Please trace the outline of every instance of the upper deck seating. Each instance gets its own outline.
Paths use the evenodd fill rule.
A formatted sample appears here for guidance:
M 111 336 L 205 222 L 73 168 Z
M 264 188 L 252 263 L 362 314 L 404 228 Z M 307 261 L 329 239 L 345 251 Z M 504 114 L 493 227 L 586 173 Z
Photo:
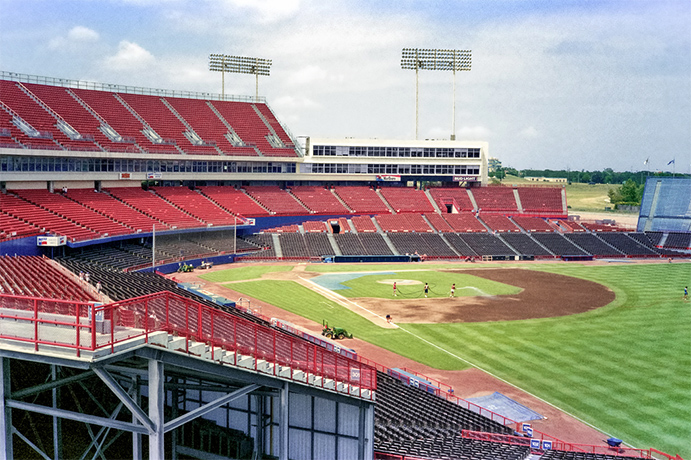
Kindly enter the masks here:
M 520 229 L 507 217 L 503 215 L 483 214 L 485 215 L 480 215 L 480 219 L 494 232 L 520 232 Z
M 232 213 L 245 217 L 260 217 L 270 215 L 269 211 L 264 208 L 242 191 L 229 186 L 205 186 L 198 188 L 202 193 L 224 209 Z
M 430 189 L 430 193 L 443 213 L 452 211 L 448 208 L 453 206 L 458 212 L 467 211 L 473 211 L 475 208 L 468 194 L 468 189 L 456 187 L 454 188 L 434 188 Z
M 255 103 L 254 106 L 262 116 L 265 123 L 278 137 L 285 146 L 285 148 L 274 147 L 270 150 L 262 151 L 263 154 L 269 156 L 297 156 L 295 151 L 293 142 L 283 127 L 273 113 L 265 103 Z
M 119 135 L 123 145 L 128 144 L 133 147 L 144 152 L 157 153 L 179 153 L 175 145 L 164 143 L 156 144 L 144 135 L 145 125 L 138 119 L 120 102 L 115 93 L 110 92 L 73 88 L 69 89 L 106 123 L 113 130 Z
M 86 228 L 61 216 L 55 214 L 19 197 L 4 194 L 0 194 L 0 208 L 6 213 L 24 221 L 28 222 L 49 232 L 57 235 L 66 236 L 73 241 L 78 241 L 96 239 L 101 236 L 96 232 Z
M 34 189 L 32 190 L 19 190 L 15 191 L 19 196 L 42 208 L 46 209 L 69 220 L 98 233 L 103 236 L 109 236 L 129 234 L 134 230 L 115 220 L 84 206 L 73 200 L 69 199 L 69 190 L 67 196 L 60 193 L 52 193 L 44 189 Z
M 59 150 L 74 144 L 75 149 L 84 145 L 84 142 L 73 141 L 56 127 L 57 119 L 42 107 L 28 95 L 20 89 L 21 83 L 4 80 L 0 80 L 0 101 L 38 132 L 36 136 L 26 134 L 13 123 L 11 117 L 3 117 L 3 123 L 2 127 L 10 130 L 11 136 L 29 148 Z M 89 141 L 92 149 L 96 149 L 96 145 Z
M 210 101 L 210 103 L 221 115 L 232 128 L 239 138 L 248 146 L 255 146 L 260 151 L 269 155 L 274 148 L 265 137 L 271 134 L 268 128 L 259 117 L 252 104 L 242 102 L 226 101 Z M 279 149 L 285 156 L 284 149 Z
M 504 233 L 500 237 L 521 255 L 544 256 L 552 256 L 553 254 L 543 247 L 538 244 L 530 235 L 523 233 Z
M 320 186 L 293 186 L 290 191 L 304 206 L 310 209 L 313 213 L 326 215 L 349 214 L 350 212 L 334 195 L 331 191 Z
M 607 244 L 595 234 L 591 233 L 566 233 L 564 237 L 594 256 L 605 257 L 622 257 L 624 254 L 620 251 Z
M 172 203 L 177 207 L 192 215 L 198 219 L 216 226 L 221 226 L 234 225 L 236 218 L 234 215 L 218 206 L 203 195 L 186 187 L 158 187 L 153 191 L 168 201 Z
M 377 229 L 372 220 L 369 216 L 352 216 L 351 220 L 357 232 L 372 233 L 376 233 Z
M 460 213 L 458 214 L 442 214 L 442 216 L 449 224 L 455 232 L 488 232 L 487 228 L 472 214 L 468 213 Z
M 16 238 L 31 236 L 41 234 L 42 230 L 41 228 L 11 215 L 7 214 L 0 210 L 0 241 Z
M 554 187 L 518 187 L 517 189 L 523 212 L 527 214 L 536 214 L 544 216 L 563 216 L 567 214 L 565 211 L 566 207 L 562 201 L 562 189 Z
M 454 230 L 444 218 L 440 214 L 436 213 L 428 213 L 423 216 L 430 222 L 434 229 L 439 232 L 453 232 Z
M 555 228 L 550 225 L 545 219 L 537 217 L 516 215 L 512 217 L 514 222 L 518 225 L 524 230 L 528 232 L 554 232 Z
M 408 187 L 384 187 L 380 189 L 381 196 L 383 196 L 396 213 L 417 213 L 434 212 L 434 208 L 430 202 L 427 196 L 423 191 Z
M 433 229 L 431 228 L 420 214 L 399 214 L 393 215 L 391 214 L 377 215 L 376 219 L 384 232 L 433 232 Z
M 26 256 L 4 257 L 0 256 L 0 293 L 7 294 L 88 302 L 98 300 L 78 281 L 54 266 L 48 259 L 36 256 Z
M 244 188 L 248 194 L 252 196 L 257 201 L 276 215 L 301 215 L 308 214 L 309 210 L 307 209 L 287 191 L 283 190 L 276 186 L 248 186 Z
M 531 236 L 537 241 L 548 249 L 553 253 L 558 256 L 588 255 L 587 253 L 565 238 L 563 234 L 557 233 L 533 233 Z
M 383 214 L 391 212 L 376 191 L 370 188 L 361 186 L 348 186 L 346 187 L 334 187 L 335 192 L 348 207 L 356 213 L 373 213 Z
M 135 233 L 151 231 L 155 225 L 160 230 L 169 229 L 169 226 L 160 221 L 149 216 L 131 207 L 119 200 L 104 192 L 96 192 L 91 189 L 68 189 L 68 196 L 69 198 L 101 214 L 123 223 L 132 229 Z
M 152 192 L 146 191 L 137 187 L 119 187 L 107 189 L 107 192 L 126 203 L 132 207 L 144 213 L 162 221 L 172 228 L 188 228 L 205 226 L 205 224 L 197 219 L 185 213 L 176 207 L 170 204 Z
M 469 190 L 473 196 L 478 208 L 478 212 L 485 213 L 505 213 L 516 214 L 518 209 L 513 189 L 508 187 L 478 187 Z
M 173 143 L 187 154 L 202 154 L 217 155 L 218 153 L 213 145 L 194 145 L 184 133 L 190 133 L 188 129 L 163 102 L 163 99 L 157 96 L 133 94 L 129 93 L 119 93 L 120 97 L 163 139 L 167 142 L 172 139 Z

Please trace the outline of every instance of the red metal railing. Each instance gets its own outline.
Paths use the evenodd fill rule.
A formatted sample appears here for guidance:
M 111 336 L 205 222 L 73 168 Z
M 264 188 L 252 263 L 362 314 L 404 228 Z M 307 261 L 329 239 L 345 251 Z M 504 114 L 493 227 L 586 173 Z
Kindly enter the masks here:
M 184 349 L 178 350 L 190 353 L 190 340 L 204 343 L 209 346 L 209 358 L 238 366 L 240 357 L 251 358 L 253 370 L 302 382 L 308 382 L 308 374 L 319 377 L 308 383 L 327 388 L 326 378 L 333 380 L 333 390 L 369 399 L 374 397 L 371 390 L 376 390 L 376 370 L 370 366 L 290 335 L 199 303 L 166 291 L 158 293 L 99 306 L 83 302 L 74 302 L 6 295 L 0 295 L 0 320 L 14 320 L 16 328 L 4 328 L 0 338 L 33 343 L 35 351 L 44 344 L 76 350 L 77 356 L 84 350 L 108 350 L 113 353 L 117 344 L 135 337 L 143 337 L 147 343 L 151 333 L 163 331 L 185 338 Z M 222 350 L 230 353 L 221 361 L 219 354 Z M 260 366 L 260 360 L 274 365 Z

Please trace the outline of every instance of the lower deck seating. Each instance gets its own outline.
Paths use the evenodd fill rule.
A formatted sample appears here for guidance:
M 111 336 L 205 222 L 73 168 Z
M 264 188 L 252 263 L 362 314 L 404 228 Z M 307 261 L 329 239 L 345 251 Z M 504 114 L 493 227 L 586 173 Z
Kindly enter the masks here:
M 519 254 L 531 256 L 552 256 L 553 254 L 534 240 L 530 235 L 523 233 L 506 233 L 501 235 L 501 238 L 510 246 L 516 250 Z
M 24 256 L 4 257 L 0 256 L 0 294 L 6 294 L 88 302 L 97 300 L 95 294 L 87 288 L 87 281 L 78 279 L 59 269 L 48 259 L 36 256 Z M 88 280 L 95 285 L 96 280 Z
M 554 233 L 535 233 L 531 236 L 541 244 L 546 247 L 549 251 L 558 256 L 589 255 L 587 253 L 565 238 L 562 234 Z
M 467 233 L 465 234 L 458 234 L 459 238 L 465 242 L 476 254 L 483 256 L 508 256 L 512 257 L 516 255 L 514 251 L 502 241 L 493 235 L 481 233 Z

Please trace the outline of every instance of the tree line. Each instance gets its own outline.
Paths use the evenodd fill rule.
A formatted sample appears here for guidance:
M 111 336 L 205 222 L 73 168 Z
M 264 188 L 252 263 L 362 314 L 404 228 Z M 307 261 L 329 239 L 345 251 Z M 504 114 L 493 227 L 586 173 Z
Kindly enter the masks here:
M 501 167 L 494 171 L 489 173 L 489 177 L 495 177 L 499 179 L 504 179 L 507 175 L 511 175 L 519 177 L 537 177 L 560 178 L 566 178 L 568 183 L 613 184 L 623 184 L 630 179 L 638 185 L 643 185 L 647 177 L 670 177 L 674 174 L 667 172 L 647 172 L 643 171 L 633 172 L 625 171 L 621 172 L 615 171 L 610 168 L 589 171 L 585 170 L 573 170 L 529 169 L 519 170 L 509 167 Z M 678 173 L 674 176 L 683 177 L 688 177 L 690 176 Z

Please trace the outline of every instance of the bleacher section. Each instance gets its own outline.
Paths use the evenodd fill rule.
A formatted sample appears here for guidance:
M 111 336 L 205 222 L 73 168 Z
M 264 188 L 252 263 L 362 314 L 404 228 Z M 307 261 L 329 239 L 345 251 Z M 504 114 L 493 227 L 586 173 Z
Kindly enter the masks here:
M 381 214 L 390 213 L 391 211 L 381 199 L 374 189 L 360 186 L 352 186 L 348 187 L 335 187 L 334 190 L 341 200 L 355 213 L 360 213 Z
M 341 214 L 348 214 L 350 211 L 344 207 L 342 203 L 337 199 L 331 191 L 320 186 L 293 186 L 290 191 L 302 204 L 316 214 L 332 215 Z
M 553 254 L 536 242 L 530 235 L 523 233 L 506 233 L 501 235 L 501 239 L 503 240 L 513 248 L 520 254 L 529 256 L 544 257 L 552 256 Z
M 371 233 L 377 231 L 376 227 L 369 216 L 352 216 L 351 220 L 357 232 L 362 233 Z
M 604 233 L 598 234 L 599 238 L 628 256 L 658 256 L 659 254 L 655 251 L 649 248 L 630 237 L 625 233 L 613 232 Z
M 87 302 L 96 301 L 97 297 L 85 289 L 86 281 L 78 281 L 73 277 L 54 266 L 51 260 L 35 256 L 0 257 L 0 294 L 6 294 Z M 90 280 L 94 285 L 97 280 Z
M 154 225 L 161 229 L 168 229 L 169 226 L 131 207 L 119 200 L 104 192 L 96 192 L 91 189 L 69 189 L 67 195 L 68 198 L 82 204 L 84 206 L 108 217 L 123 223 L 132 229 L 133 233 L 151 231 Z
M 10 141 L 3 142 L 37 149 L 106 151 L 144 153 L 161 153 L 199 155 L 228 155 L 282 157 L 296 157 L 297 153 L 292 140 L 266 104 L 182 98 L 120 92 L 101 91 L 0 80 L 0 101 L 2 105 L 0 127 L 10 129 Z M 27 124 L 26 133 L 11 122 L 15 114 Z
M 454 231 L 463 233 L 468 232 L 488 232 L 487 228 L 476 218 L 474 214 L 466 213 L 461 213 L 457 214 L 442 214 L 443 218 L 447 221 Z
M 376 220 L 384 232 L 432 232 L 434 231 L 427 223 L 424 219 L 421 214 L 385 214 L 383 215 L 377 215 Z
M 558 256 L 581 256 L 588 255 L 587 253 L 565 238 L 564 235 L 556 233 L 533 233 L 532 237 L 554 254 Z
M 562 188 L 550 187 L 517 187 L 518 194 L 523 212 L 527 214 L 533 214 L 546 217 L 565 217 L 567 213 L 562 198 Z
M 605 243 L 605 242 L 596 235 L 591 233 L 566 233 L 564 237 L 589 253 L 601 257 L 621 257 L 623 256 L 622 252 Z
M 268 209 L 273 215 L 302 215 L 309 214 L 309 210 L 297 200 L 287 191 L 275 186 L 248 186 L 244 187 L 245 191 L 264 207 Z
M 424 215 L 425 217 L 436 231 L 441 232 L 453 232 L 454 230 L 444 218 L 440 214 L 436 213 L 428 213 Z
M 390 240 L 400 254 L 405 254 L 435 257 L 453 258 L 457 255 L 439 234 L 415 233 L 392 233 L 388 235 Z
M 550 225 L 548 221 L 547 221 L 542 218 L 526 216 L 519 216 L 512 216 L 512 220 L 520 227 L 524 230 L 528 232 L 552 232 L 556 229 Z
M 186 187 L 159 187 L 154 190 L 155 193 L 182 210 L 200 220 L 216 226 L 227 226 L 236 224 L 236 217 L 232 214 L 218 206 L 199 193 Z
M 506 216 L 502 215 L 484 214 L 485 215 L 480 215 L 480 219 L 485 223 L 485 225 L 495 232 L 518 232 L 521 230 Z
M 513 257 L 517 254 L 501 240 L 493 235 L 484 233 L 466 233 L 464 234 L 458 234 L 459 238 L 465 242 L 477 255 L 484 256 L 500 256 Z
M 397 213 L 419 213 L 434 212 L 435 210 L 424 191 L 406 187 L 385 187 L 380 189 L 381 194 L 393 209 Z
M 178 208 L 162 199 L 152 191 L 145 191 L 138 187 L 132 188 L 120 187 L 105 190 L 110 194 L 116 198 L 124 202 L 133 208 L 148 215 L 160 220 L 172 228 L 185 228 L 206 226 L 205 223 L 187 214 Z
M 485 187 L 481 188 L 475 188 L 469 189 L 476 203 L 478 212 L 483 213 L 499 213 L 514 214 L 518 212 L 518 209 L 513 189 L 508 187 Z
M 475 207 L 468 194 L 468 190 L 464 188 L 433 188 L 429 190 L 432 196 L 437 203 L 442 213 L 453 211 L 449 207 L 455 208 L 457 212 L 469 212 L 475 210 Z
M 269 215 L 269 211 L 261 206 L 245 193 L 232 187 L 216 186 L 206 186 L 198 188 L 202 193 L 215 203 L 231 213 L 246 217 L 260 217 Z
M 37 226 L 10 215 L 0 210 L 0 241 L 16 238 L 21 238 L 41 234 L 43 230 Z

